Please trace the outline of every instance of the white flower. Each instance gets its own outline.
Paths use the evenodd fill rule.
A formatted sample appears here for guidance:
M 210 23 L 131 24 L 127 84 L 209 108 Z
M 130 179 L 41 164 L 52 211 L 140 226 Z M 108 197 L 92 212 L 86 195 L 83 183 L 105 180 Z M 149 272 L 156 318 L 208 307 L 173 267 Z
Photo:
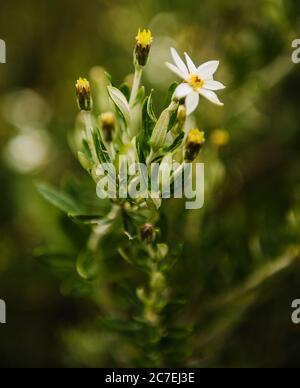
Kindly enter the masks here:
M 203 64 L 198 67 L 196 67 L 189 55 L 185 53 L 185 56 L 187 64 L 182 60 L 176 50 L 172 47 L 171 51 L 175 64 L 167 63 L 168 68 L 185 81 L 177 87 L 175 93 L 175 97 L 179 99 L 186 98 L 187 115 L 193 113 L 196 109 L 199 103 L 200 95 L 204 97 L 213 103 L 220 106 L 224 105 L 219 99 L 217 95 L 214 91 L 225 89 L 225 86 L 221 83 L 212 79 L 219 66 L 219 61 L 210 61 Z

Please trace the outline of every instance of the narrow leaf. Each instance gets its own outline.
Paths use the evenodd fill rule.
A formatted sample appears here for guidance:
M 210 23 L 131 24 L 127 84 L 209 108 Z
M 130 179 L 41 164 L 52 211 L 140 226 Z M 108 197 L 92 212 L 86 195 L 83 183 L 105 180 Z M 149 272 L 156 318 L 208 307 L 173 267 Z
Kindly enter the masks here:
M 81 207 L 74 201 L 72 197 L 70 197 L 67 193 L 59 191 L 49 185 L 45 184 L 38 184 L 37 187 L 38 192 L 49 202 L 56 207 L 62 211 L 66 213 L 78 213 L 81 211 Z
M 167 110 L 163 111 L 158 121 L 155 126 L 150 140 L 150 144 L 154 150 L 158 150 L 163 147 L 165 143 L 169 125 L 170 119 L 170 112 L 167 108 Z
M 44 253 L 36 256 L 36 260 L 41 264 L 51 270 L 59 272 L 70 272 L 74 270 L 75 268 L 74 258 L 69 255 L 61 253 Z
M 80 276 L 81 277 L 85 280 L 90 280 L 96 277 L 98 273 L 98 266 L 94 256 L 92 252 L 88 251 L 80 254 L 77 261 L 76 266 L 77 271 Z
M 118 89 L 112 86 L 108 86 L 108 92 L 110 96 L 110 97 L 115 104 L 118 109 L 121 113 L 124 118 L 127 125 L 129 125 L 131 121 L 131 116 L 129 104 L 126 98 L 122 92 Z

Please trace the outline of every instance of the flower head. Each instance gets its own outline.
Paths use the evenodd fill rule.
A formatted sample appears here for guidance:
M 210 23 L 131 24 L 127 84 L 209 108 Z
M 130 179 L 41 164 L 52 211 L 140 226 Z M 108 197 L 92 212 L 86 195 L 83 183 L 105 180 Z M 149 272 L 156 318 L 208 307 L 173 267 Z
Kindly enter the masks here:
M 217 148 L 221 148 L 227 146 L 227 145 L 230 141 L 230 135 L 228 132 L 228 131 L 221 129 L 216 129 L 212 134 L 210 138 L 212 144 Z
M 139 45 L 144 48 L 145 48 L 151 45 L 153 40 L 151 31 L 149 30 L 144 29 L 144 30 L 139 29 L 137 37 L 136 36 L 137 45 Z
M 111 112 L 105 112 L 107 113 L 103 113 L 100 117 L 100 123 L 102 127 L 103 132 L 105 141 L 109 143 L 113 142 L 113 138 L 115 130 L 116 123 L 116 119 L 113 113 Z
M 223 84 L 213 79 L 213 77 L 219 66 L 219 61 L 210 61 L 203 64 L 198 67 L 196 67 L 194 63 L 187 53 L 185 53 L 186 63 L 182 60 L 176 50 L 172 48 L 171 51 L 175 64 L 167 63 L 168 68 L 185 81 L 177 87 L 175 93 L 175 97 L 179 99 L 186 99 L 187 114 L 193 113 L 199 104 L 199 96 L 201 95 L 213 103 L 220 106 L 224 105 L 219 99 L 214 91 L 221 90 L 225 88 Z
M 144 29 L 144 30 L 139 29 L 138 34 L 136 38 L 135 55 L 135 60 L 136 64 L 140 66 L 145 67 L 148 61 L 150 51 L 153 40 L 151 31 L 149 30 Z
M 203 146 L 205 142 L 205 136 L 204 132 L 203 132 L 196 128 L 197 129 L 192 129 L 188 134 L 186 141 L 185 148 L 185 161 L 190 162 L 194 161 L 197 157 Z
M 77 82 L 75 88 L 76 86 L 76 89 L 78 105 L 81 110 L 90 111 L 92 107 L 92 105 L 91 90 L 89 81 L 85 78 L 80 77 Z

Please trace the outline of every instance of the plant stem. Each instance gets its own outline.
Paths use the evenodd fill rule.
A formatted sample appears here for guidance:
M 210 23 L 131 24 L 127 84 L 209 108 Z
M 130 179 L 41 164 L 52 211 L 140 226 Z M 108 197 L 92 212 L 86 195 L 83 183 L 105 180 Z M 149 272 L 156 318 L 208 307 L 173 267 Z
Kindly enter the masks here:
M 95 149 L 92 132 L 93 128 L 91 113 L 89 112 L 83 112 L 84 118 L 85 127 L 85 131 L 87 139 L 88 144 L 92 154 L 93 160 L 97 163 L 99 162 L 96 150 Z
M 111 142 L 107 144 L 107 147 L 109 152 L 112 159 L 113 160 L 115 160 L 116 154 L 116 150 L 115 152 L 114 146 L 112 142 Z
M 143 70 L 143 68 L 138 66 L 137 66 L 135 70 L 133 85 L 129 103 L 129 104 L 132 109 L 135 103 L 136 99 L 140 86 Z

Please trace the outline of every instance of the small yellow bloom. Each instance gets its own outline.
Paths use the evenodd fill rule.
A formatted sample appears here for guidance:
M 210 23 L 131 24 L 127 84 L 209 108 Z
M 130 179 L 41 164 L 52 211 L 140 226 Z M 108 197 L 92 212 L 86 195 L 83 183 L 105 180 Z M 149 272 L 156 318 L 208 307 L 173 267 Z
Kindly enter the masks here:
M 187 144 L 192 144 L 203 145 L 205 142 L 205 136 L 204 132 L 199 130 L 200 129 L 191 129 L 189 133 L 187 139 Z
M 204 132 L 199 130 L 200 129 L 191 129 L 187 137 L 185 148 L 185 161 L 190 162 L 194 161 L 197 157 L 203 146 L 205 142 L 205 134 Z
M 227 130 L 219 129 L 217 130 L 215 130 L 212 134 L 210 140 L 213 146 L 220 148 L 225 147 L 230 141 L 230 135 Z
M 75 86 L 76 88 L 77 98 L 79 107 L 81 110 L 90 111 L 92 107 L 91 90 L 89 81 L 85 78 L 80 77 L 77 82 Z
M 144 29 L 144 30 L 139 29 L 138 34 L 136 38 L 137 45 L 139 45 L 143 48 L 145 49 L 146 48 L 152 44 L 153 40 L 151 31 L 149 30 Z
M 142 30 L 140 29 L 136 38 L 136 43 L 134 55 L 135 59 L 135 65 L 138 66 L 145 67 L 147 64 L 151 47 L 153 40 L 151 31 L 146 29 Z
M 100 116 L 99 120 L 102 127 L 103 132 L 105 141 L 108 142 L 112 142 L 116 124 L 116 119 L 113 113 L 111 112 L 105 112 L 107 113 L 104 113 Z
M 78 95 L 83 94 L 90 94 L 91 88 L 90 90 L 90 85 L 89 81 L 85 78 L 80 77 L 77 82 L 76 85 L 76 90 Z

